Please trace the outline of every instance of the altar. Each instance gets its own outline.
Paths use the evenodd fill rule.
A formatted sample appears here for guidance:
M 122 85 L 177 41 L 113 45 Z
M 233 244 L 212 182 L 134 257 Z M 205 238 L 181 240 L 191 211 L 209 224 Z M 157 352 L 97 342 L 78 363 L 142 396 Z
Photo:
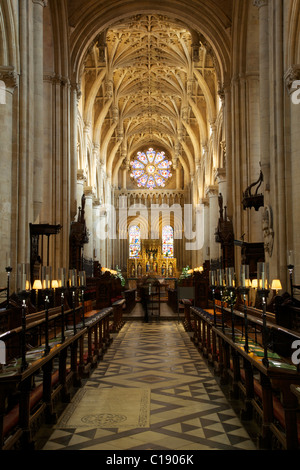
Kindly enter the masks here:
M 127 259 L 127 278 L 141 278 L 148 275 L 148 276 L 160 278 L 173 278 L 177 277 L 177 262 L 176 258 L 168 256 L 162 254 L 161 244 L 160 240 L 142 240 L 141 249 L 137 256 Z

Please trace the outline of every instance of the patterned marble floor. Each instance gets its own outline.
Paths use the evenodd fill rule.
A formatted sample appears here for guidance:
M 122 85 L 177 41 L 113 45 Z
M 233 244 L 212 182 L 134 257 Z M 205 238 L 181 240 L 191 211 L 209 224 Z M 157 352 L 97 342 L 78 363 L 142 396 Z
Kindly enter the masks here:
M 60 427 L 59 423 L 51 429 L 48 439 L 43 445 L 42 450 L 106 450 L 110 451 L 125 450 L 179 450 L 183 451 L 196 450 L 256 450 L 254 443 L 236 415 L 219 386 L 216 379 L 209 370 L 181 324 L 176 321 L 165 321 L 145 323 L 140 321 L 131 321 L 126 323 L 119 333 L 115 335 L 114 340 L 107 353 L 84 385 L 84 390 L 98 390 L 109 389 L 114 390 L 121 388 L 126 392 L 133 388 L 148 389 L 150 397 L 148 425 L 143 427 L 119 427 L 115 424 L 97 426 L 93 424 L 70 428 Z M 75 405 L 71 403 L 67 408 Z

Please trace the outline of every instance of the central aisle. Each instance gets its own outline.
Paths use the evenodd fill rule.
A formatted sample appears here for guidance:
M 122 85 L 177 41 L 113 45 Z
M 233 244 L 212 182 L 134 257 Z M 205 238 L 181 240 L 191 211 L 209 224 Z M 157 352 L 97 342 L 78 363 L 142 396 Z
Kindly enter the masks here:
M 216 380 L 197 351 L 181 324 L 176 321 L 163 321 L 152 323 L 144 323 L 140 321 L 132 321 L 126 323 L 120 332 L 114 336 L 114 341 L 94 372 L 63 413 L 43 449 L 48 450 L 216 450 L 256 450 L 255 446 L 222 392 Z

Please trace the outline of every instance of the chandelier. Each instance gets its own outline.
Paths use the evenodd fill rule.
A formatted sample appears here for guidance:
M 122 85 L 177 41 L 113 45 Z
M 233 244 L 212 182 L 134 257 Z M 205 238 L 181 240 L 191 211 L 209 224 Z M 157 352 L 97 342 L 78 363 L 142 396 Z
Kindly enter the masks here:
M 164 152 L 157 152 L 151 148 L 145 152 L 138 152 L 135 160 L 130 163 L 132 170 L 130 175 L 134 180 L 139 188 L 143 188 L 156 189 L 160 187 L 164 187 L 166 183 L 172 176 L 170 169 L 172 164 L 172 162 L 167 159 Z

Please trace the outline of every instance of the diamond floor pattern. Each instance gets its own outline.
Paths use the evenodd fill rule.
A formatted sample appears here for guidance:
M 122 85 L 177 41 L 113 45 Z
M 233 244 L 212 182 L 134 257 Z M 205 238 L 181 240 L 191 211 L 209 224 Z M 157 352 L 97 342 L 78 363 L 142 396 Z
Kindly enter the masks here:
M 100 429 L 86 428 L 61 429 L 56 426 L 41 432 L 40 448 L 44 450 L 154 450 L 256 450 L 256 447 L 223 393 L 218 384 L 193 344 L 181 324 L 176 321 L 163 321 L 149 324 L 138 321 L 129 321 L 115 337 L 112 344 L 97 368 L 83 386 L 95 389 L 106 387 L 149 388 L 151 392 L 150 405 L 150 428 L 137 429 L 105 428 Z

